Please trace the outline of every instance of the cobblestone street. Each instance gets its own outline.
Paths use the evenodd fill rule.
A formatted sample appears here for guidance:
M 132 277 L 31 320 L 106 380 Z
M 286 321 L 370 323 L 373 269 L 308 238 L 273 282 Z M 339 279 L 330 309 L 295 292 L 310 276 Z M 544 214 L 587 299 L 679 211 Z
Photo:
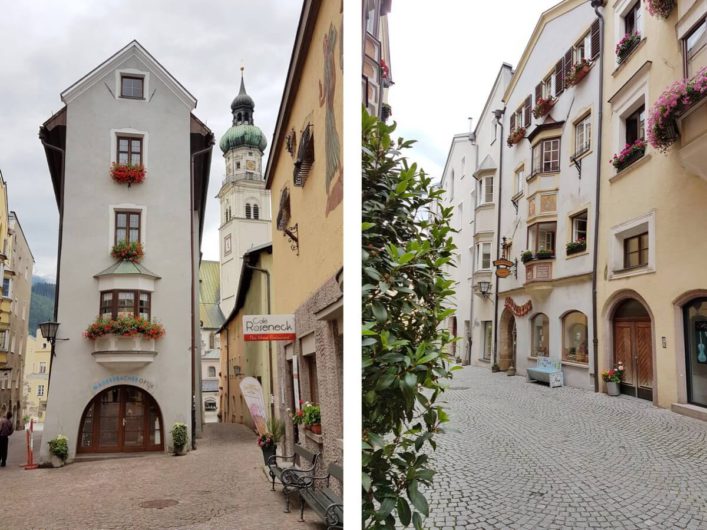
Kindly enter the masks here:
M 293 529 L 300 530 L 322 530 L 324 526 L 313 523 L 317 516 L 305 509 L 305 523 L 299 523 L 299 499 L 292 495 L 292 513 L 283 513 L 285 502 L 280 485 L 272 492 L 264 474 L 262 456 L 252 432 L 240 425 L 226 424 L 208 424 L 204 438 L 198 439 L 198 450 L 181 457 L 159 454 L 128 458 L 75 463 L 60 469 L 41 469 L 26 471 L 17 466 L 24 462 L 24 432 L 18 432 L 11 437 L 11 449 L 7 467 L 0 470 L 4 511 L 0 529 L 129 529 L 180 528 L 198 530 L 224 529 L 251 530 Z
M 527 383 L 524 377 L 509 377 L 504 373 L 492 374 L 487 369 L 466 367 L 457 372 L 446 397 L 451 418 L 450 433 L 438 437 L 439 445 L 435 458 L 437 470 L 433 492 L 429 492 L 431 514 L 425 525 L 431 528 L 448 529 L 496 528 L 553 529 L 603 528 L 620 529 L 657 528 L 664 529 L 707 528 L 707 423 L 653 407 L 651 403 L 624 396 L 618 398 L 566 387 L 550 389 L 546 385 Z

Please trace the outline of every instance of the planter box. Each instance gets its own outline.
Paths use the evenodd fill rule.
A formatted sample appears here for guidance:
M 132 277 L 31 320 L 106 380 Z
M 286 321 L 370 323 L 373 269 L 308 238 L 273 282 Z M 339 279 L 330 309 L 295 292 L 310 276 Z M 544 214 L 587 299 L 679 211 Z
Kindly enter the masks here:
M 510 146 L 514 145 L 520 142 L 525 136 L 525 128 L 521 128 L 516 130 L 510 134 L 507 140 L 507 144 Z
M 621 171 L 629 166 L 644 156 L 645 153 L 645 149 L 641 150 L 638 150 L 623 159 L 619 164 L 615 165 L 617 172 Z
M 572 78 L 568 79 L 568 86 L 575 86 L 579 84 L 586 76 L 589 72 L 591 68 L 591 65 L 587 64 L 577 70 L 575 74 Z
M 108 334 L 95 339 L 92 356 L 98 363 L 114 371 L 129 371 L 143 367 L 152 362 L 157 354 L 155 347 L 155 339 L 146 338 L 141 335 L 127 337 Z
M 538 119 L 547 115 L 551 110 L 554 106 L 558 98 L 553 98 L 553 99 L 545 101 L 541 104 L 536 105 L 536 106 L 533 110 L 533 116 Z

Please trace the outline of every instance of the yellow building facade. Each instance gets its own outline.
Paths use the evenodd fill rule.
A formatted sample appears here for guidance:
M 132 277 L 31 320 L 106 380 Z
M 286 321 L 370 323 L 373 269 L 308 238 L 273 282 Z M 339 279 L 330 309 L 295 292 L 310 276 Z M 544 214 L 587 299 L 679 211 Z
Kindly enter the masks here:
M 49 368 L 51 353 L 50 343 L 42 335 L 38 328 L 36 336 L 28 335 L 24 369 L 24 390 L 25 414 L 33 418 L 36 422 L 43 423 L 45 417 L 47 397 Z
M 321 434 L 315 434 L 299 425 L 298 440 L 312 450 L 321 452 L 325 463 L 343 461 L 343 296 L 341 286 L 343 259 L 343 100 L 342 3 L 308 0 L 304 2 L 266 171 L 267 188 L 271 190 L 273 219 L 272 236 L 273 260 L 273 314 L 295 314 L 297 340 L 288 344 L 278 343 L 281 395 L 278 400 L 282 416 L 299 407 L 300 400 L 321 403 Z M 294 441 L 295 435 L 291 424 L 287 426 L 287 446 Z
M 671 116 L 652 134 L 658 103 L 673 83 L 703 77 L 707 59 L 705 44 L 705 22 L 707 3 L 700 0 L 678 0 L 672 8 L 661 14 L 651 14 L 651 2 L 620 0 L 609 3 L 601 10 L 604 20 L 602 156 L 597 273 L 598 371 L 606 370 L 621 362 L 626 370 L 621 392 L 652 401 L 655 405 L 707 419 L 707 285 L 702 257 L 707 256 L 707 240 L 700 235 L 707 222 L 707 104 L 707 98 L 700 98 Z M 663 139 L 664 152 L 650 143 L 655 134 Z

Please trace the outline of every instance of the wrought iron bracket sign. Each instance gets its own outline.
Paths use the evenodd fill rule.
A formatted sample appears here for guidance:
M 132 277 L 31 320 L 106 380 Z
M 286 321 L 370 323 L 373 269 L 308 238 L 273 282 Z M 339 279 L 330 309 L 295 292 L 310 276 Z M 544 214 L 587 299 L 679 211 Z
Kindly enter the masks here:
M 292 251 L 295 251 L 297 256 L 299 256 L 299 250 L 298 227 L 298 222 L 294 225 L 289 227 L 285 227 L 282 234 L 286 237 Z

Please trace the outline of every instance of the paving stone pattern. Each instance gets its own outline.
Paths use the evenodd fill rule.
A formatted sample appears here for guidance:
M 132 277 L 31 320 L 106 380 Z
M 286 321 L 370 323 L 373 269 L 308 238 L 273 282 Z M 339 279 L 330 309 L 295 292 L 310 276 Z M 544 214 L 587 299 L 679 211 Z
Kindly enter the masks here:
M 614 397 L 566 387 L 550 389 L 546 385 L 527 383 L 524 377 L 493 374 L 484 368 L 466 367 L 456 373 L 446 398 L 452 420 L 449 433 L 438 437 L 439 443 L 434 459 L 438 472 L 433 489 L 427 492 L 431 511 L 425 527 L 446 530 L 469 529 L 580 529 L 584 528 L 633 529 L 707 529 L 707 423 L 654 407 L 651 403 L 626 396 Z
M 11 437 L 11 450 L 7 468 L 0 468 L 3 508 L 0 520 L 0 529 L 146 529 L 179 528 L 195 530 L 271 530 L 275 529 L 324 530 L 312 512 L 305 510 L 305 523 L 299 523 L 299 499 L 293 494 L 292 513 L 283 513 L 285 502 L 279 484 L 273 493 L 264 475 L 262 455 L 252 432 L 239 425 L 225 424 L 208 424 L 204 439 L 198 439 L 198 450 L 181 457 L 159 454 L 130 458 L 74 463 L 59 469 L 42 469 L 26 471 L 17 466 L 24 461 L 24 433 Z

